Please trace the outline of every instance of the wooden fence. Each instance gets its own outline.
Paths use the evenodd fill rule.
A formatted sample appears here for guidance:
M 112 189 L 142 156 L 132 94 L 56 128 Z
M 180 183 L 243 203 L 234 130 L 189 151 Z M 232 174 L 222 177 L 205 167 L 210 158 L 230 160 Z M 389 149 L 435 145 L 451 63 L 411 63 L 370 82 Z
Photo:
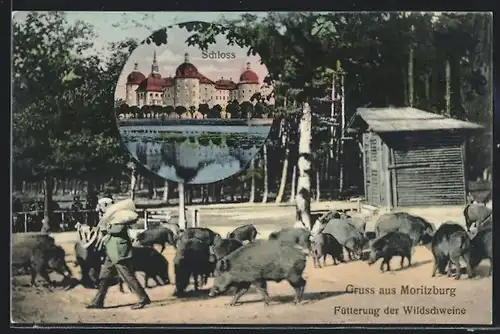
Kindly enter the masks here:
M 178 209 L 147 209 L 138 209 L 136 210 L 139 215 L 139 219 L 143 222 L 139 222 L 134 225 L 143 225 L 142 229 L 146 229 L 157 226 L 160 222 L 170 221 L 178 217 Z M 53 214 L 60 214 L 60 221 L 65 223 L 68 215 L 72 216 L 75 214 L 81 214 L 84 222 L 87 222 L 89 213 L 95 213 L 95 210 L 81 210 L 77 211 L 67 210 L 55 210 Z M 29 217 L 36 216 L 44 211 L 27 211 L 25 212 L 14 212 L 12 216 L 22 216 L 24 219 L 23 223 L 24 225 L 24 233 L 28 232 L 28 224 L 34 222 L 32 219 L 29 223 Z M 200 217 L 199 208 L 193 207 L 186 210 L 191 212 L 190 222 L 192 227 L 198 227 L 200 224 Z M 74 231 L 74 226 L 70 226 L 70 230 Z

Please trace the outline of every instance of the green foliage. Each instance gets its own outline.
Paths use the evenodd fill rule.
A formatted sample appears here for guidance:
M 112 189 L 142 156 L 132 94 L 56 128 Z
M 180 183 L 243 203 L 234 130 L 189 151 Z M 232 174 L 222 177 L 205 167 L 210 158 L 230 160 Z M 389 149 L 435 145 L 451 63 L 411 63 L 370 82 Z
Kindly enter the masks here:
M 64 14 L 57 12 L 51 12 L 46 14 L 30 13 L 25 21 L 21 23 L 14 22 L 13 29 L 14 40 L 13 60 L 14 84 L 13 109 L 13 145 L 15 174 L 23 178 L 41 179 L 47 176 L 69 176 L 97 182 L 106 180 L 112 175 L 120 172 L 126 158 L 122 152 L 120 141 L 114 122 L 111 106 L 113 105 L 114 85 L 128 54 L 117 49 L 104 67 L 96 56 L 84 56 L 91 46 L 94 35 L 91 27 L 81 22 L 71 25 L 66 22 Z

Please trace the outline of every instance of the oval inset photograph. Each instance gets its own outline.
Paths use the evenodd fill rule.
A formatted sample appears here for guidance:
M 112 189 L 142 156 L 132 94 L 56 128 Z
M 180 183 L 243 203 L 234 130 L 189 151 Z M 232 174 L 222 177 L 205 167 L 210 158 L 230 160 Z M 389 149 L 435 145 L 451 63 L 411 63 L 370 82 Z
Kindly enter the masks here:
M 120 134 L 125 145 L 134 158 L 151 171 L 168 180 L 188 184 L 204 184 L 216 182 L 229 177 L 246 168 L 261 148 L 267 138 L 273 123 L 274 101 L 274 88 L 264 82 L 269 72 L 258 55 L 248 55 L 249 49 L 231 45 L 224 35 L 220 35 L 205 49 L 187 44 L 198 33 L 189 28 L 190 22 L 167 28 L 167 43 L 143 43 L 133 51 L 123 69 L 115 90 L 115 110 Z

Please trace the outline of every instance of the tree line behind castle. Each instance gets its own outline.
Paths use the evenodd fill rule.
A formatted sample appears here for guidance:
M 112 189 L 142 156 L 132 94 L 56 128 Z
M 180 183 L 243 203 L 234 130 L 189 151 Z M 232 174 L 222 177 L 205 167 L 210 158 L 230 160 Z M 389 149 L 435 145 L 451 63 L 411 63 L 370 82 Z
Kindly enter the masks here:
M 183 106 L 169 106 L 145 105 L 140 108 L 136 106 L 131 106 L 121 101 L 117 101 L 118 106 L 115 108 L 117 117 L 121 120 L 126 119 L 175 119 L 184 118 L 207 119 L 230 118 L 246 119 L 251 118 L 269 118 L 274 116 L 275 112 L 275 107 L 267 103 L 265 99 L 258 93 L 252 97 L 251 102 L 247 101 L 240 103 L 236 100 L 229 102 L 225 108 L 218 104 L 210 108 L 208 104 L 200 104 L 198 107 L 192 106 L 188 109 Z

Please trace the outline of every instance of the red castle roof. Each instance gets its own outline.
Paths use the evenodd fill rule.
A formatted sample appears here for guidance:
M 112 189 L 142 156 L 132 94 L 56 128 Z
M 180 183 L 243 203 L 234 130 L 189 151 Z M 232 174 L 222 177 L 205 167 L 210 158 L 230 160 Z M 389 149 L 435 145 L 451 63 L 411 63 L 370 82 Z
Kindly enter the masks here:
M 144 74 L 138 71 L 138 65 L 136 62 L 134 65 L 134 71 L 131 72 L 127 77 L 127 84 L 139 84 L 146 78 Z
M 200 73 L 199 74 L 199 80 L 200 84 L 211 84 L 211 85 L 215 84 L 214 82 Z
M 188 53 L 185 53 L 185 59 L 184 63 L 183 63 L 177 67 L 176 72 L 176 78 L 199 78 L 199 74 L 197 69 L 193 64 L 189 62 Z
M 221 78 L 215 82 L 216 89 L 231 90 L 233 90 L 237 88 L 237 84 L 235 83 L 231 80 L 229 80 Z
M 257 84 L 259 83 L 259 79 L 257 74 L 253 71 L 250 68 L 250 63 L 247 63 L 247 67 L 245 71 L 240 75 L 240 84 L 244 83 L 245 84 Z

